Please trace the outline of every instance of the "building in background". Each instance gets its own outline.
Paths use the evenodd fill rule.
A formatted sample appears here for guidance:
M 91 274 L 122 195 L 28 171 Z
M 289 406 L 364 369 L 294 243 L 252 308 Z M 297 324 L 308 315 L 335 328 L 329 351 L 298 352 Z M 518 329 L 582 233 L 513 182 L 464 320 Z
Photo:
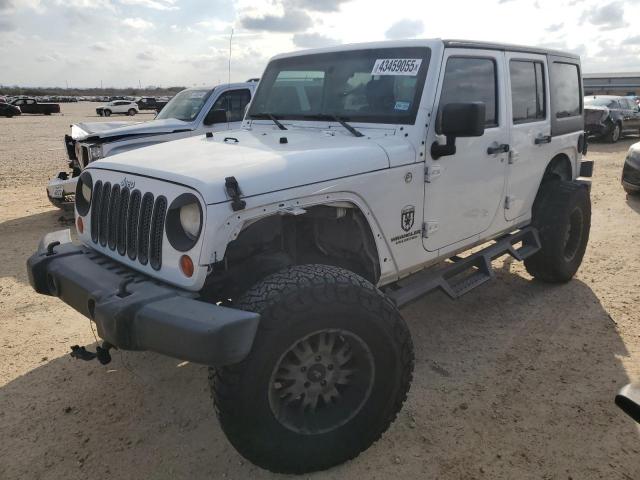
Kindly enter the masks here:
M 623 96 L 630 95 L 640 95 L 640 72 L 627 72 L 623 73 L 601 73 L 583 74 L 583 82 L 585 95 L 619 95 Z

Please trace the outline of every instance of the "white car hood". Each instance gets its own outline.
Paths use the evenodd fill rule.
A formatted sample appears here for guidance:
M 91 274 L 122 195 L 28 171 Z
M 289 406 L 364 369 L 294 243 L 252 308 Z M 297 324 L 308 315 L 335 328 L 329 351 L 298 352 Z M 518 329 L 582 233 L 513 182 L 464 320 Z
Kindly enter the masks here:
M 162 119 L 143 122 L 122 121 L 108 122 L 90 122 L 77 124 L 72 126 L 72 139 L 83 141 L 89 137 L 99 139 L 106 139 L 112 137 L 127 135 L 139 135 L 163 133 L 170 133 L 179 130 L 192 130 L 192 124 L 176 119 Z
M 320 130 L 304 129 L 286 131 L 244 130 L 221 132 L 208 139 L 203 135 L 152 146 L 116 155 L 91 163 L 89 169 L 105 169 L 123 171 L 123 177 L 128 173 L 144 175 L 183 184 L 196 189 L 202 194 L 207 204 L 222 202 L 229 200 L 224 187 L 226 177 L 235 177 L 239 184 L 243 197 L 251 196 L 355 175 L 390 167 L 386 151 L 374 140 L 335 132 L 333 136 Z M 281 143 L 284 137 L 288 143 Z M 406 141 L 406 148 L 412 148 Z

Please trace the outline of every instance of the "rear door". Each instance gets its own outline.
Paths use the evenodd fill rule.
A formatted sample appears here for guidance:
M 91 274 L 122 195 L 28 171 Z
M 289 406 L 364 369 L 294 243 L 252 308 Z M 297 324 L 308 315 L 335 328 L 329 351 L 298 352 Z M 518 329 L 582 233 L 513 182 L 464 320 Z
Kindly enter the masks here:
M 427 161 L 428 179 L 425 185 L 425 230 L 424 247 L 430 252 L 470 238 L 487 230 L 496 216 L 503 202 L 507 153 L 509 141 L 509 125 L 506 120 L 504 51 L 469 49 L 452 49 L 445 50 L 437 95 L 438 116 L 445 104 L 464 102 L 484 102 L 486 110 L 484 136 L 456 139 L 456 154 Z M 442 135 L 437 135 L 437 141 L 442 144 L 446 141 Z M 438 134 L 437 120 L 434 133 Z
M 548 88 L 549 82 L 548 78 L 547 57 L 542 55 L 513 52 L 506 52 L 506 58 L 508 74 L 508 118 L 511 134 L 511 147 L 508 160 L 507 185 L 507 193 L 504 206 L 504 215 L 507 220 L 513 220 L 528 213 L 528 195 L 531 189 L 531 179 L 536 178 L 541 168 L 545 168 L 546 163 L 551 157 L 552 142 Z

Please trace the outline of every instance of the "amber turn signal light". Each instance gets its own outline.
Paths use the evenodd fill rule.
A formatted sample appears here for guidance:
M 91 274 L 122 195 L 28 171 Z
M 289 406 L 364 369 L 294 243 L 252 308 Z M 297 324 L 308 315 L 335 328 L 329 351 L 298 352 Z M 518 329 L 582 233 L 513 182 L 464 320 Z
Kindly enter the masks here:
M 84 228 L 84 223 L 82 217 L 79 216 L 76 221 L 77 231 L 81 234 L 83 234 Z
M 192 259 L 187 255 L 182 255 L 180 259 L 180 268 L 182 272 L 185 276 L 191 278 L 194 272 L 194 265 Z

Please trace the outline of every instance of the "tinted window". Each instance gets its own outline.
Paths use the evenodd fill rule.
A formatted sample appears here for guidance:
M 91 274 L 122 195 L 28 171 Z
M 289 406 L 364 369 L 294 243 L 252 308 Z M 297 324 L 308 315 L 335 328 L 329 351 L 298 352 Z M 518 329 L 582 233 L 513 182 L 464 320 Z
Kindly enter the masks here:
M 554 62 L 552 67 L 553 83 L 554 88 L 552 94 L 554 98 L 556 118 L 561 118 L 575 116 L 581 115 L 580 88 L 580 84 L 579 71 L 577 65 L 565 63 Z
M 420 47 L 404 47 L 343 51 L 320 54 L 303 55 L 273 60 L 266 69 L 249 112 L 249 118 L 264 119 L 267 113 L 275 115 L 280 119 L 325 120 L 335 116 L 354 122 L 411 124 L 415 121 L 429 61 L 430 50 Z
M 630 99 L 626 98 L 621 98 L 619 101 L 623 109 L 632 109 L 634 108 L 634 104 L 632 103 Z
M 227 112 L 227 121 L 232 122 L 241 121 L 244 115 L 244 111 L 251 98 L 249 90 L 244 89 L 242 90 L 236 90 L 225 92 L 217 99 L 211 110 L 222 109 Z
M 513 123 L 525 123 L 544 119 L 546 115 L 545 109 L 546 101 L 545 97 L 544 68 L 542 62 L 524 61 L 510 61 L 510 70 Z
M 447 103 L 484 102 L 486 107 L 485 126 L 498 126 L 497 111 L 497 100 L 496 65 L 492 59 L 481 58 L 451 57 L 447 62 L 440 101 L 440 111 Z

